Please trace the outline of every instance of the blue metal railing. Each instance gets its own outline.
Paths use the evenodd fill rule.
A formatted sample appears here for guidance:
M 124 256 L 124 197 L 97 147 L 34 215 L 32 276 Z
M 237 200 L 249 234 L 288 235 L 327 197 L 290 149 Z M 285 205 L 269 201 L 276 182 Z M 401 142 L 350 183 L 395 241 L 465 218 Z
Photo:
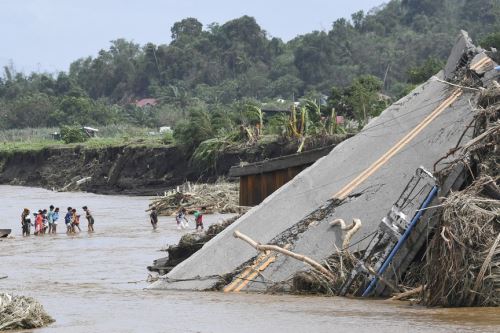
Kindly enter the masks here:
M 408 227 L 396 244 L 378 271 L 377 276 L 373 277 L 370 283 L 361 296 L 365 297 L 369 296 L 375 287 L 378 281 L 378 276 L 382 275 L 386 270 L 394 257 L 399 250 L 408 238 L 411 232 L 414 228 L 423 214 L 425 210 L 429 205 L 436 195 L 438 191 L 438 186 L 434 185 L 419 209 L 411 221 Z

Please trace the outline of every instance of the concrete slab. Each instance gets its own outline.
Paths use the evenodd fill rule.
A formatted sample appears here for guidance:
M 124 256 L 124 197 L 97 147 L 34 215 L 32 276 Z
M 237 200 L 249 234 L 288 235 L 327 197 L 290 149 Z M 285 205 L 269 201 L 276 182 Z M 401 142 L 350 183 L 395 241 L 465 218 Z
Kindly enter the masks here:
M 467 32 L 462 30 L 459 35 L 452 49 L 444 69 L 444 76 L 445 80 L 453 79 L 454 73 L 458 66 L 465 65 L 463 56 L 470 52 L 474 52 L 475 47 Z
M 329 226 L 329 222 L 336 218 L 341 218 L 350 223 L 353 218 L 360 218 L 364 225 L 352 240 L 351 244 L 356 244 L 351 250 L 365 249 L 370 238 L 364 239 L 377 229 L 379 222 L 389 211 L 414 173 L 417 167 L 421 165 L 429 170 L 433 170 L 433 164 L 448 151 L 456 145 L 467 125 L 472 119 L 474 115 L 469 104 L 469 99 L 474 97 L 470 94 L 463 94 L 410 143 L 363 183 L 354 193 L 359 194 L 338 206 L 332 214 L 312 225 L 294 241 L 293 251 L 306 255 L 320 262 L 341 248 L 343 232 L 338 228 Z M 448 88 L 435 84 L 429 84 L 418 97 L 406 103 L 404 112 L 397 113 L 388 111 L 380 121 L 387 121 L 402 114 L 409 113 L 397 119 L 394 124 L 399 135 L 415 126 L 414 117 L 423 117 L 435 107 L 434 103 L 428 103 L 440 95 L 446 97 L 449 93 Z M 301 262 L 284 256 L 278 256 L 276 261 L 269 266 L 256 280 L 264 282 L 264 276 L 266 281 L 282 282 L 290 279 L 296 272 L 310 268 Z M 359 144 L 369 138 L 368 148 L 382 146 L 387 147 L 393 144 L 395 137 L 387 134 L 387 129 L 369 128 L 358 137 Z M 352 169 L 359 173 L 371 163 L 374 155 L 360 149 L 358 159 L 353 156 L 348 159 L 355 165 Z M 262 290 L 267 284 L 258 282 L 248 284 L 244 290 Z M 466 141 L 473 135 L 471 130 L 462 140 Z
M 249 212 L 207 244 L 199 251 L 168 274 L 169 281 L 159 281 L 152 288 L 199 289 L 211 288 L 219 279 L 220 275 L 230 273 L 256 255 L 256 251 L 240 240 L 233 238 L 233 231 L 238 230 L 263 243 L 267 243 L 293 226 L 311 211 L 323 204 L 398 142 L 446 100 L 456 90 L 438 81 L 429 81 L 393 105 L 374 120 L 359 134 L 336 147 L 329 155 L 321 159 Z M 423 165 L 431 169 L 433 163 L 455 145 L 466 124 L 472 115 L 468 101 L 471 96 L 461 95 L 451 108 L 446 109 L 399 152 L 354 191 L 362 195 L 337 208 L 335 215 L 348 220 L 355 217 L 363 219 L 364 226 L 358 238 L 377 229 L 380 218 L 384 216 L 418 166 Z M 317 259 L 334 252 L 334 239 L 340 242 L 341 234 L 328 228 L 326 223 L 322 222 L 301 235 L 296 245 L 297 252 L 311 255 Z M 271 275 L 278 280 L 285 279 L 295 270 L 302 268 L 302 264 L 280 258 L 270 269 Z
M 380 220 L 388 211 L 417 167 L 422 165 L 431 170 L 434 162 L 454 146 L 473 115 L 469 102 L 470 93 L 431 79 L 391 106 L 369 124 L 357 135 L 341 143 L 328 155 L 320 159 L 266 199 L 213 239 L 191 257 L 180 264 L 163 279 L 152 285 L 152 289 L 187 289 L 202 290 L 211 288 L 220 281 L 221 276 L 232 273 L 257 255 L 256 251 L 247 244 L 233 237 L 232 233 L 237 230 L 262 243 L 268 243 L 295 228 L 302 219 L 334 196 L 348 198 L 334 211 L 334 216 L 349 220 L 356 216 L 364 221 L 362 230 L 352 242 L 355 242 L 376 229 Z M 294 247 L 297 252 L 321 259 L 332 253 L 341 241 L 340 231 L 328 227 L 326 218 L 301 233 L 294 242 Z M 302 263 L 279 257 L 266 270 L 263 275 L 274 281 L 286 281 L 294 272 L 303 268 Z M 452 76 L 464 53 L 471 52 L 473 46 L 465 32 L 463 32 L 449 59 L 445 72 Z M 251 283 L 246 286 L 252 289 L 261 289 L 263 284 Z
M 470 68 L 479 75 L 482 75 L 491 70 L 496 66 L 495 62 L 484 52 L 477 54 L 472 60 L 470 64 Z

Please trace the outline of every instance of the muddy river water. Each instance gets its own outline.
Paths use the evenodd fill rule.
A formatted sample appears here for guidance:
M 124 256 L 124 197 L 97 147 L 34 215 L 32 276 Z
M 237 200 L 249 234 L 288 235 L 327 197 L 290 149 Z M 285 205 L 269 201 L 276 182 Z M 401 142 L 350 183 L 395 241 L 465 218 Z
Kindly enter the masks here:
M 0 228 L 12 228 L 14 238 L 0 240 L 0 276 L 8 275 L 7 279 L 0 280 L 0 290 L 35 297 L 57 321 L 53 325 L 34 331 L 39 333 L 68 332 L 74 333 L 85 332 L 288 332 L 500 332 L 500 309 L 430 309 L 401 302 L 373 301 L 338 298 L 250 294 L 227 294 L 216 292 L 145 291 L 147 273 L 146 266 L 165 254 L 158 249 L 177 242 L 183 232 L 176 230 L 173 218 L 160 218 L 159 229 L 153 233 L 145 211 L 149 201 L 143 197 L 106 196 L 83 193 L 58 193 L 35 188 L 0 186 Z M 90 235 L 85 231 L 75 236 L 67 236 L 64 232 L 64 224 L 60 222 L 58 235 L 22 238 L 19 219 L 22 208 L 38 209 L 51 204 L 61 207 L 74 206 L 79 208 L 86 204 L 94 213 L 96 221 L 96 232 Z M 207 216 L 205 221 L 212 223 L 222 218 L 221 216 Z M 83 218 L 82 229 L 86 231 L 86 222 Z

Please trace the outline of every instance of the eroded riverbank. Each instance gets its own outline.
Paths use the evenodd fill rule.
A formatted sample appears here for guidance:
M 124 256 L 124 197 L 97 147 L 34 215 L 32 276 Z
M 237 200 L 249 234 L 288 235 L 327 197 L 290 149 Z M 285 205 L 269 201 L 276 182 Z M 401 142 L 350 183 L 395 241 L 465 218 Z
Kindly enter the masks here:
M 146 266 L 163 254 L 157 250 L 167 244 L 176 244 L 183 232 L 176 230 L 174 219 L 161 217 L 158 232 L 152 232 L 145 210 L 149 202 L 147 197 L 106 196 L 83 193 L 57 193 L 35 188 L 0 186 L 0 198 L 3 210 L 0 220 L 0 227 L 12 228 L 15 238 L 0 241 L 1 264 L 0 275 L 9 275 L 8 279 L 0 280 L 1 290 L 32 296 L 38 299 L 56 320 L 53 325 L 36 331 L 45 333 L 62 332 L 216 332 L 288 332 L 429 332 L 485 332 L 500 331 L 500 310 L 495 308 L 467 309 L 427 309 L 402 303 L 394 303 L 336 298 L 275 295 L 180 292 L 162 292 L 145 290 Z M 84 232 L 79 235 L 70 237 L 63 233 L 53 236 L 22 238 L 19 222 L 22 207 L 37 209 L 52 203 L 60 207 L 89 205 L 96 217 L 96 233 L 90 235 Z M 207 223 L 217 221 L 221 216 L 206 216 Z

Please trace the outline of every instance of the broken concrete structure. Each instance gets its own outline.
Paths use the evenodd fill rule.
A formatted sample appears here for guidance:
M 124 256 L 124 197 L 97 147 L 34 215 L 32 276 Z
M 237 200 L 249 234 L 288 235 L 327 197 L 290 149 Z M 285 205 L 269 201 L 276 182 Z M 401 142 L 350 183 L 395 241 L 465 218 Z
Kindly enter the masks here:
M 228 285 L 225 291 L 264 290 L 271 284 L 290 280 L 296 272 L 304 269 L 304 263 L 272 253 L 256 258 L 258 253 L 242 241 L 233 237 L 233 232 L 237 230 L 262 243 L 273 243 L 285 246 L 297 253 L 306 255 L 320 262 L 338 250 L 342 243 L 342 231 L 329 225 L 330 220 L 341 218 L 347 221 L 357 218 L 362 219 L 363 227 L 352 240 L 353 250 L 366 248 L 367 238 L 377 230 L 380 221 L 387 213 L 419 166 L 433 171 L 436 162 L 461 140 L 467 140 L 473 134 L 466 128 L 474 116 L 474 103 L 478 90 L 458 86 L 459 71 L 483 70 L 482 64 L 491 60 L 475 59 L 477 65 L 471 66 L 473 58 L 484 52 L 473 45 L 466 33 L 462 31 L 444 70 L 389 107 L 377 118 L 373 120 L 357 135 L 336 146 L 330 153 L 302 172 L 214 238 L 191 257 L 180 264 L 162 279 L 150 287 L 157 289 L 187 289 L 202 290 Z M 476 72 L 476 79 L 486 84 L 499 75 L 486 68 L 486 73 Z M 322 216 L 314 216 L 312 221 L 307 216 L 330 201 L 332 209 L 322 211 Z M 436 166 L 437 170 L 446 161 L 442 161 Z

